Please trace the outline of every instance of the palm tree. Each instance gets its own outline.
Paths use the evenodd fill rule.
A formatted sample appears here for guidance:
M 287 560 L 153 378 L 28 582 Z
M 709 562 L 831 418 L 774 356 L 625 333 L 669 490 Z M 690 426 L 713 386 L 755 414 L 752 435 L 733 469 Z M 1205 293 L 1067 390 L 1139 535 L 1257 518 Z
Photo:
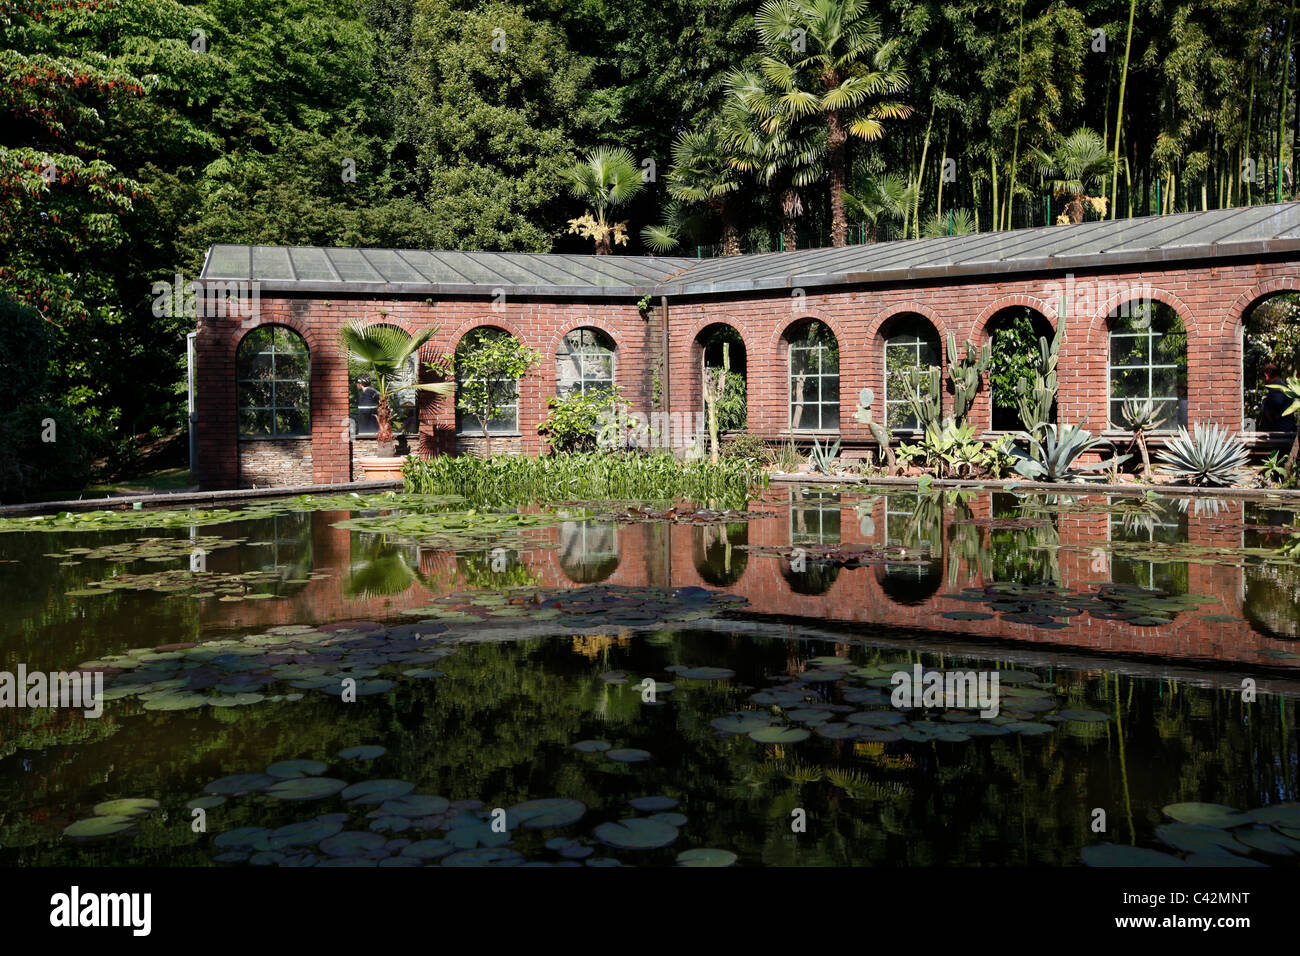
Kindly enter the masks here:
M 798 217 L 804 212 L 801 190 L 822 177 L 824 151 L 823 138 L 810 124 L 795 117 L 765 110 L 762 105 L 771 97 L 760 76 L 749 71 L 733 70 L 723 79 L 728 92 L 721 114 L 722 138 L 737 168 L 751 175 L 776 196 L 782 228 L 782 249 L 792 252 L 796 246 Z
M 617 244 L 627 245 L 626 222 L 610 222 L 610 212 L 638 194 L 644 185 L 641 172 L 630 152 L 622 148 L 599 147 L 588 154 L 584 161 L 565 171 L 564 176 L 569 182 L 571 195 L 595 207 L 595 217 L 590 211 L 576 219 L 569 220 L 570 231 L 594 240 L 596 255 L 610 255 Z
M 718 214 L 722 227 L 722 255 L 731 256 L 740 254 L 739 231 L 735 206 L 736 194 L 742 185 L 740 171 L 726 145 L 718 124 L 715 120 L 699 130 L 685 132 L 679 136 L 672 149 L 673 163 L 667 177 L 667 189 L 670 196 L 681 203 L 704 203 Z
M 1101 134 L 1082 126 L 1065 138 L 1050 154 L 1040 149 L 1033 149 L 1034 159 L 1042 176 L 1049 180 L 1054 196 L 1068 198 L 1060 222 L 1078 223 L 1083 221 L 1086 203 L 1101 213 L 1105 215 L 1107 200 L 1104 195 L 1090 195 L 1087 190 L 1097 187 L 1104 189 L 1107 175 L 1112 171 L 1111 159 Z
M 454 394 L 455 385 L 451 382 L 423 383 L 402 381 L 410 359 L 437 331 L 437 327 L 431 327 L 411 335 L 394 326 L 379 324 L 364 325 L 352 323 L 340 328 L 341 343 L 349 362 L 357 371 L 366 375 L 372 380 L 379 397 L 376 413 L 378 428 L 376 439 L 383 446 L 393 441 L 390 398 L 408 388 L 444 395 Z
M 910 185 L 898 174 L 868 175 L 855 180 L 855 192 L 845 191 L 844 196 L 847 209 L 852 211 L 854 215 L 870 223 L 873 240 L 877 231 L 875 227 L 882 216 L 894 218 L 905 218 L 916 202 L 918 191 L 915 185 Z
M 768 118 L 818 116 L 824 119 L 826 134 L 826 166 L 830 176 L 831 240 L 833 247 L 847 245 L 847 221 L 844 208 L 845 183 L 849 164 L 848 148 L 850 137 L 872 142 L 884 136 L 884 121 L 909 117 L 912 107 L 882 98 L 901 91 L 906 83 L 905 71 L 894 63 L 895 42 L 884 42 L 879 19 L 869 14 L 867 0 L 766 0 L 755 18 L 762 43 L 774 54 L 761 57 L 759 68 L 775 90 L 758 104 Z

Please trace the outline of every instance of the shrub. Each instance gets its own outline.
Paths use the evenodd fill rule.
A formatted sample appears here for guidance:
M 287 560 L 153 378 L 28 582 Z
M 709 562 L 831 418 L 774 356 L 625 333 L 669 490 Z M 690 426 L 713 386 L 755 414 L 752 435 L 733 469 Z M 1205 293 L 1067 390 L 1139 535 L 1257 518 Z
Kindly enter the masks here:
M 612 392 L 599 391 L 548 398 L 549 411 L 546 420 L 537 426 L 538 432 L 548 440 L 553 453 L 588 452 L 597 450 L 603 423 L 602 417 L 613 410 L 618 400 L 618 391 L 616 387 Z
M 765 465 L 772 464 L 774 460 L 774 455 L 763 439 L 748 432 L 742 432 L 724 440 L 720 452 L 722 459 L 743 459 L 755 461 Z

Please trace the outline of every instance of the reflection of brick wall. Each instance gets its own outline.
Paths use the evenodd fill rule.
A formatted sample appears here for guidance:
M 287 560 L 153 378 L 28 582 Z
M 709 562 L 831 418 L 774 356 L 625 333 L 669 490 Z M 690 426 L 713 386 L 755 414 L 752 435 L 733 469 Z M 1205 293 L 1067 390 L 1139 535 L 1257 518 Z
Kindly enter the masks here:
M 991 278 L 930 284 L 841 287 L 828 291 L 810 290 L 804 299 L 777 292 L 689 297 L 669 302 L 670 362 L 662 377 L 665 410 L 693 414 L 702 407 L 699 376 L 701 334 L 718 322 L 732 325 L 745 341 L 750 431 L 774 439 L 787 428 L 788 374 L 785 337 L 794 324 L 809 317 L 825 321 L 839 337 L 841 362 L 840 419 L 846 442 L 869 444 L 869 430 L 852 420 L 858 394 L 866 386 L 876 391 L 875 420 L 882 419 L 884 323 L 902 312 L 920 313 L 934 326 L 942 343 L 950 330 L 961 341 L 987 342 L 990 320 L 1004 308 L 1028 306 L 1055 323 L 1062 276 Z M 616 377 L 634 411 L 649 413 L 663 321 L 657 307 L 648 321 L 632 301 L 511 298 L 495 306 L 465 298 L 439 300 L 347 298 L 329 300 L 262 297 L 259 317 L 246 325 L 280 323 L 303 333 L 312 356 L 312 477 L 321 482 L 348 480 L 347 369 L 337 342 L 337 330 L 345 321 L 383 322 L 413 329 L 436 325 L 440 330 L 422 352 L 422 360 L 453 351 L 462 336 L 476 325 L 493 325 L 511 332 L 543 355 L 543 363 L 521 382 L 518 450 L 532 455 L 545 447 L 535 430 L 546 414 L 546 399 L 555 393 L 557 347 L 565 333 L 579 327 L 600 327 L 617 345 Z M 1295 263 L 1261 261 L 1179 265 L 1143 272 L 1075 276 L 1060 373 L 1059 417 L 1072 422 L 1087 416 L 1089 429 L 1100 431 L 1107 420 L 1107 316 L 1119 302 L 1114 289 L 1143 288 L 1179 312 L 1188 331 L 1189 420 L 1227 423 L 1235 430 L 1241 426 L 1241 316 L 1260 296 L 1297 285 Z M 234 375 L 235 348 L 247 327 L 238 320 L 215 318 L 199 322 L 197 380 L 200 477 L 204 487 L 233 487 L 237 481 Z M 423 454 L 456 450 L 452 401 L 420 393 L 420 449 Z M 992 412 L 988 388 L 977 395 L 972 421 L 987 426 Z
M 1009 639 L 1048 648 L 1057 647 L 1125 655 L 1287 667 L 1294 663 L 1258 657 L 1261 650 L 1287 646 L 1256 633 L 1244 620 L 1226 623 L 1201 620 L 1208 613 L 1242 617 L 1242 572 L 1238 568 L 1192 564 L 1189 568 L 1190 591 L 1220 597 L 1221 603 L 1179 615 L 1172 625 L 1155 630 L 1081 615 L 1065 630 L 1044 630 L 995 618 L 987 621 L 956 621 L 941 616 L 945 610 L 974 610 L 978 605 L 938 599 L 916 606 L 899 605 L 882 586 L 879 567 L 841 569 L 825 594 L 800 594 L 792 590 L 787 559 L 750 554 L 742 577 L 728 591 L 748 598 L 750 612 L 928 631 L 986 641 Z M 259 628 L 288 623 L 319 623 L 351 619 L 383 619 L 465 586 L 455 578 L 456 557 L 426 548 L 420 551 L 419 569 L 428 586 L 417 581 L 401 594 L 380 598 L 348 598 L 344 592 L 352 538 L 348 532 L 328 527 L 340 513 L 315 515 L 313 542 L 314 569 L 332 569 L 329 579 L 314 580 L 286 600 L 237 604 L 204 603 L 204 624 Z M 618 527 L 620 564 L 602 583 L 634 586 L 711 587 L 694 564 L 701 526 L 632 524 Z M 1108 563 L 1097 569 L 1092 548 L 1108 541 L 1106 514 L 1065 514 L 1059 524 L 1062 584 L 1083 590 L 1089 582 L 1108 579 Z M 542 586 L 560 588 L 575 587 L 558 548 L 541 548 L 520 554 L 520 560 Z M 1213 516 L 1189 516 L 1189 541 L 1200 544 L 1240 545 L 1240 533 L 1214 527 L 1241 520 L 1240 508 Z M 877 500 L 871 513 L 875 532 L 864 540 L 856 510 L 847 504 L 840 509 L 843 542 L 885 543 L 884 502 Z M 985 583 L 981 573 L 951 555 L 951 544 L 946 544 L 937 594 Z M 779 511 L 777 518 L 749 523 L 750 545 L 789 544 L 787 506 L 754 505 Z M 972 500 L 972 518 L 988 518 L 988 497 Z M 559 542 L 558 530 L 549 530 L 550 541 Z
M 294 439 L 269 439 L 243 440 L 238 443 L 239 486 L 243 488 L 306 485 L 312 483 L 312 444 L 309 438 Z

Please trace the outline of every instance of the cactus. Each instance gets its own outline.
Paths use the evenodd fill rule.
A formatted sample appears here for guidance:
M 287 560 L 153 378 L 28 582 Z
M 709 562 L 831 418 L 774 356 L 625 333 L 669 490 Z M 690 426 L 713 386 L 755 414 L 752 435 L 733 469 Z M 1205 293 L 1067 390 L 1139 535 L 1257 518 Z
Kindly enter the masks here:
M 1056 398 L 1058 386 L 1057 369 L 1060 348 L 1065 338 L 1065 321 L 1063 313 L 1050 345 L 1045 336 L 1039 338 L 1039 353 L 1036 357 L 1033 380 L 1022 378 L 1016 383 L 1017 407 L 1021 421 L 1031 435 L 1050 422 L 1051 410 Z
M 890 471 L 895 471 L 897 467 L 897 461 L 892 446 L 892 437 L 887 429 L 880 424 L 874 422 L 870 407 L 874 398 L 874 392 L 869 388 L 864 388 L 859 394 L 859 403 L 853 418 L 859 423 L 867 426 L 880 449 L 881 456 Z
M 938 367 L 931 366 L 925 369 L 915 367 L 904 370 L 903 376 L 906 387 L 906 398 L 918 421 L 919 429 L 923 432 L 931 426 L 938 423 L 941 416 L 940 393 L 940 371 Z
M 958 357 L 955 336 L 950 332 L 947 336 L 947 345 L 949 360 L 949 375 L 954 391 L 954 420 L 959 425 L 965 424 L 984 375 L 989 369 L 991 362 L 991 344 L 987 343 L 978 350 L 969 339 L 964 342 L 965 356 Z

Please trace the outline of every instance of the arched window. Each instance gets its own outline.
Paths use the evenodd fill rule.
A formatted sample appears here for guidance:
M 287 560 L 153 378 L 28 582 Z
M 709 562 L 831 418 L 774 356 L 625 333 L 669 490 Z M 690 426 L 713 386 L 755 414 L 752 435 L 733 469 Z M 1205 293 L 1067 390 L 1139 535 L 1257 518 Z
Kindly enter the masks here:
M 789 338 L 790 428 L 796 431 L 837 431 L 840 425 L 839 402 L 839 361 L 838 342 L 828 326 L 814 319 L 802 325 Z
M 306 343 L 299 334 L 284 326 L 266 325 L 250 331 L 239 343 L 236 358 L 236 382 L 238 433 L 241 437 L 302 437 L 310 434 L 310 360 Z
M 557 395 L 563 398 L 580 395 L 607 393 L 613 389 L 615 374 L 615 345 L 608 335 L 594 328 L 579 328 L 566 334 L 557 352 Z
M 478 348 L 510 334 L 503 329 L 487 326 L 482 326 L 469 330 L 457 346 L 455 365 L 458 397 L 457 404 L 457 433 L 471 436 L 502 434 L 519 434 L 518 406 L 519 396 L 519 379 L 506 377 L 490 378 L 482 381 L 463 377 L 464 362 L 462 357 Z M 483 397 L 490 410 L 485 427 L 479 416 L 465 411 L 461 406 L 461 395 L 466 386 L 472 382 L 476 385 L 475 392 Z
M 941 348 L 938 334 L 929 321 L 920 315 L 910 314 L 897 317 L 889 323 L 884 345 L 885 389 L 884 409 L 886 426 L 893 431 L 914 431 L 920 429 L 920 424 L 908 398 L 909 394 L 919 398 L 919 389 L 911 389 L 906 378 L 912 368 L 924 370 L 940 364 Z
M 349 360 L 349 415 L 355 423 L 355 437 L 374 437 L 378 431 L 377 413 L 379 398 L 377 383 L 370 372 Z M 416 434 L 417 392 L 413 385 L 419 381 L 418 354 L 412 354 L 398 374 L 390 377 L 386 383 L 389 389 L 396 389 L 389 402 L 394 434 Z M 403 336 L 408 334 L 395 326 L 387 326 Z
M 1173 308 L 1161 302 L 1149 300 L 1134 300 L 1121 305 L 1111 316 L 1109 374 L 1109 410 L 1110 428 L 1128 429 L 1122 408 L 1126 399 L 1151 400 L 1158 411 L 1164 412 L 1163 431 L 1187 424 L 1187 335 L 1181 319 Z

